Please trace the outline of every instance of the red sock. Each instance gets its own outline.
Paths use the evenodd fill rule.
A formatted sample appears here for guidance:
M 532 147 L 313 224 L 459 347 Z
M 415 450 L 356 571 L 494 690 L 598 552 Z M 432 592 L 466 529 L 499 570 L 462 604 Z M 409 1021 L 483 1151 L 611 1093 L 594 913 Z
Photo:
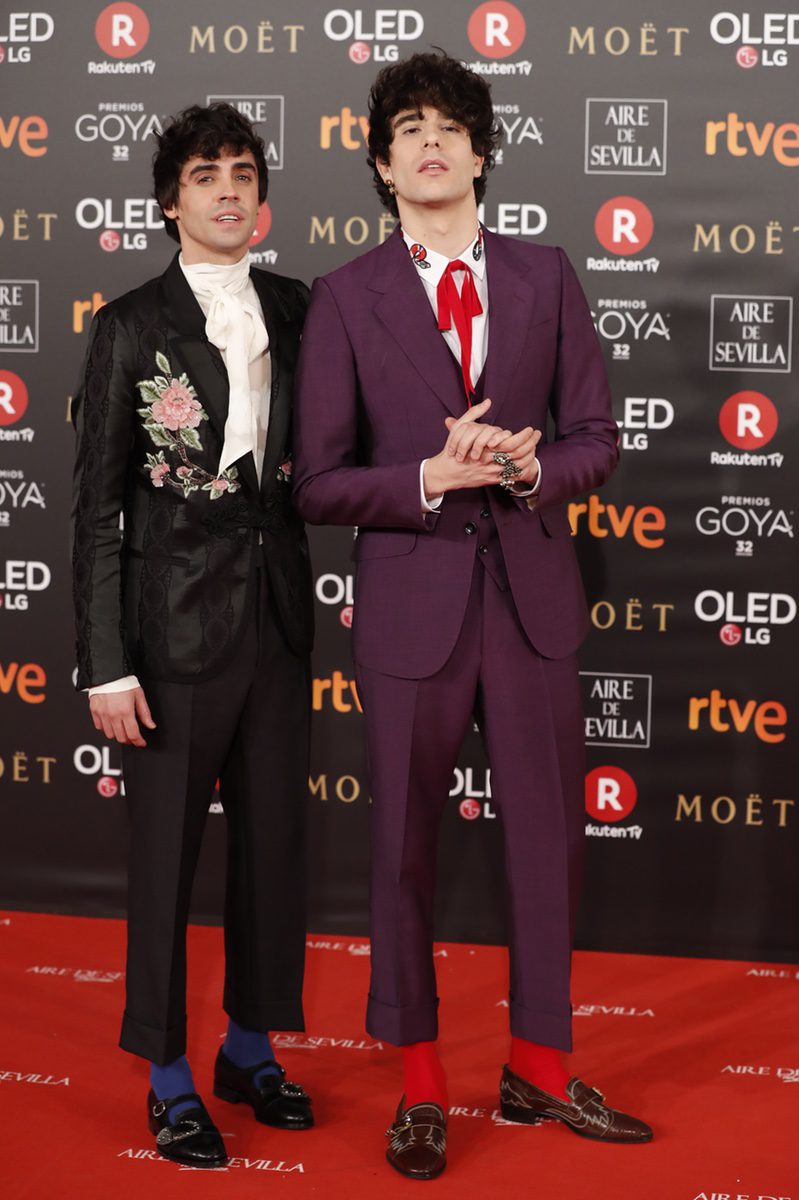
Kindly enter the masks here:
M 568 1099 L 565 1086 L 571 1077 L 564 1067 L 559 1053 L 555 1048 L 538 1044 L 516 1037 L 512 1037 L 509 1064 L 511 1071 L 542 1090 L 563 1099 Z
M 403 1061 L 405 1104 L 406 1108 L 421 1102 L 432 1102 L 440 1105 L 446 1115 L 448 1111 L 448 1100 L 446 1075 L 438 1055 L 435 1042 L 429 1041 L 402 1046 Z

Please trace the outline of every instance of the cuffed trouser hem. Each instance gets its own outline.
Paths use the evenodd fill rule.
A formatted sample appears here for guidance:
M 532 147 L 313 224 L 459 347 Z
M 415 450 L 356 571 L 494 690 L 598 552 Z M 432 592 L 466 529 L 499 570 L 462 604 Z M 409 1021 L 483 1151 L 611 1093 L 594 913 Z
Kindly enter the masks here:
M 513 1036 L 568 1052 L 572 1051 L 572 1022 L 571 1005 L 558 1013 L 525 1008 L 510 1000 L 510 1029 Z
M 242 1002 L 236 995 L 232 987 L 226 982 L 224 987 L 223 1006 L 225 1013 L 242 1028 L 261 1033 L 268 1033 L 274 1030 L 303 1032 L 305 1028 L 303 1008 L 301 1000 L 275 1000 L 256 1005 L 249 1001 Z
M 150 1027 L 136 1020 L 126 1011 L 123 1018 L 119 1044 L 121 1048 L 160 1066 L 164 1066 L 185 1054 L 186 1046 L 187 1020 L 185 1015 L 181 1022 L 166 1030 Z
M 370 995 L 368 999 L 366 1019 L 366 1028 L 370 1036 L 393 1045 L 400 1046 L 407 1045 L 422 1041 L 435 1041 L 438 1035 L 438 998 L 431 1004 L 414 1007 L 400 1007 L 392 1006 L 377 1000 Z

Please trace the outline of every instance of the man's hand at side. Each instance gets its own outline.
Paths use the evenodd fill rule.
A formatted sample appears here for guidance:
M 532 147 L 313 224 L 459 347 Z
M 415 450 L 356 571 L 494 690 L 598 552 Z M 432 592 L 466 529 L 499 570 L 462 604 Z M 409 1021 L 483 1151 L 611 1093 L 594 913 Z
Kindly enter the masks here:
M 126 691 L 100 694 L 96 694 L 89 699 L 90 710 L 95 728 L 109 739 L 143 748 L 146 744 L 139 727 L 139 722 L 147 728 L 156 729 L 142 687 L 136 687 Z

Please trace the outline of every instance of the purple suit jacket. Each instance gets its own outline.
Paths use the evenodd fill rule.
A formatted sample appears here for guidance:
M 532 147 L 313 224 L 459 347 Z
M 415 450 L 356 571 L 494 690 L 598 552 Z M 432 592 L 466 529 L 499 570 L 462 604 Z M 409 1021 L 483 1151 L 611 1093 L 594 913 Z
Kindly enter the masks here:
M 298 370 L 295 422 L 294 502 L 307 522 L 359 526 L 354 552 L 357 568 L 353 631 L 355 660 L 380 672 L 406 678 L 423 678 L 439 670 L 453 650 L 468 600 L 478 541 L 464 526 L 477 521 L 484 494 L 474 489 L 446 493 L 439 514 L 422 514 L 418 465 L 441 450 L 446 438 L 445 416 L 464 413 L 463 386 L 399 230 L 386 242 L 315 283 L 304 331 Z M 548 410 L 554 421 L 554 438 L 537 448 L 544 476 L 535 509 L 506 495 L 499 486 L 486 489 L 518 615 L 533 646 L 545 657 L 561 658 L 574 652 L 588 629 L 586 604 L 565 507 L 569 498 L 603 484 L 617 463 L 617 434 L 601 352 L 586 300 L 571 265 L 562 249 L 530 244 L 485 232 L 489 297 L 489 339 L 484 392 L 493 402 L 485 420 L 516 431 L 528 425 L 545 430 Z

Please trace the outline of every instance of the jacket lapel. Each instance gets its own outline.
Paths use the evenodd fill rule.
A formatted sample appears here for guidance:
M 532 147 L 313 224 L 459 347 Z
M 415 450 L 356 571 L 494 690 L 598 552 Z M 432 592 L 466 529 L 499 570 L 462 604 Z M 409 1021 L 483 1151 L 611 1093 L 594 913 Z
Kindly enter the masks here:
M 524 346 L 534 307 L 536 291 L 516 257 L 512 254 L 506 241 L 487 231 L 485 237 L 489 300 L 489 336 L 485 375 L 484 395 L 493 401 L 486 418 L 493 424 L 499 424 L 498 415 L 510 391 L 510 386 Z
M 260 301 L 269 338 L 269 347 L 271 370 L 270 407 L 264 460 L 261 478 L 261 494 L 265 495 L 276 478 L 287 440 L 291 406 L 290 389 L 285 386 L 286 372 L 283 368 L 283 340 L 280 327 L 285 323 L 285 314 L 276 294 L 269 285 L 267 276 L 262 272 L 251 272 L 251 277 Z
M 381 294 L 375 305 L 375 313 L 414 366 L 425 383 L 429 386 L 452 415 L 461 417 L 465 406 L 462 388 L 457 387 L 451 354 L 437 326 L 435 315 L 406 248 L 401 232 L 398 227 L 386 243 L 369 286 L 371 290 Z
M 177 332 L 169 337 L 170 351 L 180 369 L 186 372 L 198 395 L 221 442 L 225 441 L 224 434 L 229 405 L 229 379 L 222 357 L 218 349 L 208 341 L 205 331 L 205 317 L 181 269 L 177 254 L 162 278 L 163 292 L 172 325 Z M 237 462 L 241 478 L 253 490 L 257 492 L 257 476 L 252 455 L 248 454 Z

